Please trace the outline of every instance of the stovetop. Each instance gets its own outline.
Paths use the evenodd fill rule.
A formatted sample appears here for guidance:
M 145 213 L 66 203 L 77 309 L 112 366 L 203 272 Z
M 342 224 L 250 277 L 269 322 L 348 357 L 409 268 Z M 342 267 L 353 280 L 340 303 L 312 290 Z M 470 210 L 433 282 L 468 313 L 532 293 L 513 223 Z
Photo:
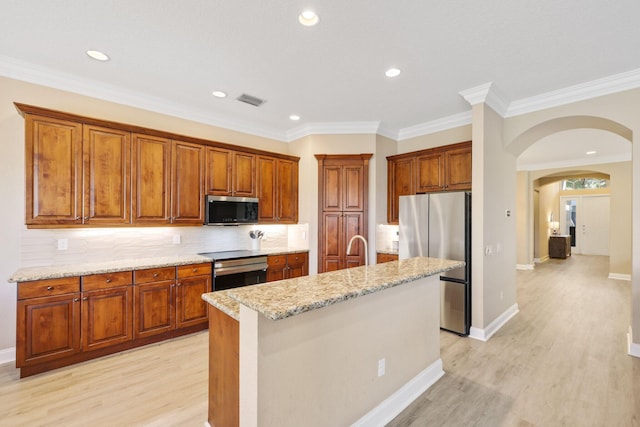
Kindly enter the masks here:
M 215 261 L 247 258 L 263 256 L 267 255 L 267 253 L 262 251 L 240 250 L 236 250 L 232 251 L 225 251 L 213 252 L 201 253 L 197 254 L 200 255 L 212 258 Z

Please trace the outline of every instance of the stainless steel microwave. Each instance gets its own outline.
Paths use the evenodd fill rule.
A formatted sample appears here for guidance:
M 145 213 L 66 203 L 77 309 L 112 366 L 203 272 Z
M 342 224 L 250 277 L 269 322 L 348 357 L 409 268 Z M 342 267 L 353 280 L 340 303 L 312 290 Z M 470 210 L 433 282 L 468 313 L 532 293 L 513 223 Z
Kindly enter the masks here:
M 214 196 L 208 195 L 206 200 L 205 219 L 205 225 L 231 225 L 254 224 L 258 223 L 258 198 L 220 196 Z

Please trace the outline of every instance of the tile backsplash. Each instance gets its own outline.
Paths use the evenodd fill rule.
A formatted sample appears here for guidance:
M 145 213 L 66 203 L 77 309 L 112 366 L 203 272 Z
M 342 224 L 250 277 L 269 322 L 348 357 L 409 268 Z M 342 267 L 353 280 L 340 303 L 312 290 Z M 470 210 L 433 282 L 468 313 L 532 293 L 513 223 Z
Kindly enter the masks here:
M 87 228 L 81 229 L 26 229 L 22 231 L 21 246 L 21 267 L 29 267 L 119 260 L 124 259 L 157 257 L 193 254 L 203 252 L 248 249 L 252 248 L 249 230 L 263 230 L 265 235 L 261 242 L 262 250 L 299 249 L 308 249 L 308 223 L 291 225 L 250 225 L 224 227 L 220 226 L 174 227 Z
M 399 225 L 377 224 L 376 231 L 376 249 L 384 251 L 397 251 L 397 244 L 393 241 L 398 242 L 399 236 L 398 238 Z

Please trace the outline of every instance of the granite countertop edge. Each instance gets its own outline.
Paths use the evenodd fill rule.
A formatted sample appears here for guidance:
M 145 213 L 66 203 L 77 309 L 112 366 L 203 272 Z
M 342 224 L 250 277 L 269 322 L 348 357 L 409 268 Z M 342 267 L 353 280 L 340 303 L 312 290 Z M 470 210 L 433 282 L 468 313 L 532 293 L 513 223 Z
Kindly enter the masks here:
M 239 321 L 239 303 L 256 311 L 268 319 L 276 321 L 387 289 L 463 266 L 465 262 L 428 258 L 415 258 L 409 260 L 397 261 L 365 267 L 364 266 L 312 276 L 306 276 L 274 282 L 215 292 L 203 295 L 203 299 L 235 319 Z M 299 301 L 279 298 L 283 295 L 297 294 L 303 292 Z M 348 287 L 344 282 L 356 279 L 362 282 Z M 404 264 L 410 272 L 400 274 L 396 273 Z M 333 279 L 338 287 L 327 286 L 326 281 Z M 396 277 L 386 278 L 392 274 L 396 274 Z M 367 279 L 368 274 L 375 277 Z M 421 270 L 416 272 L 416 268 Z

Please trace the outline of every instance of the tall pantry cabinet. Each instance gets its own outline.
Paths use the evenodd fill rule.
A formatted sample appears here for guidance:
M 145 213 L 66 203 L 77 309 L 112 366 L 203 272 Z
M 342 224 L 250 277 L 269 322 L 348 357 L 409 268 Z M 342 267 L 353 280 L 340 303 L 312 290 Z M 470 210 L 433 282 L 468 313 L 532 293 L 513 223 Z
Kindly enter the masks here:
M 355 235 L 367 236 L 368 196 L 368 162 L 373 154 L 343 155 L 331 155 L 317 154 L 319 175 L 319 253 L 318 272 L 325 272 L 363 265 L 365 261 L 365 247 L 361 240 L 354 241 L 350 255 L 346 254 L 348 242 Z

